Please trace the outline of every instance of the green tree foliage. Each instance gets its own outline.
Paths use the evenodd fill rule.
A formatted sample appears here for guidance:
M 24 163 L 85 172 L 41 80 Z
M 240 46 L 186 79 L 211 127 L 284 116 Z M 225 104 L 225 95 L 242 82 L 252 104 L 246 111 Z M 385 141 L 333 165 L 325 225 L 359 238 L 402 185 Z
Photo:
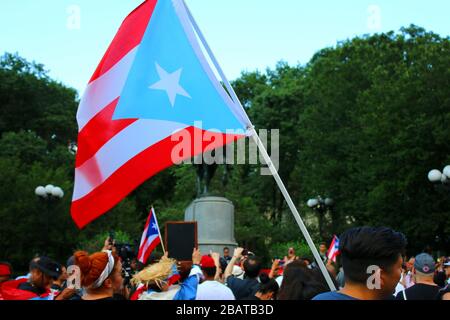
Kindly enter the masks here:
M 323 50 L 317 53 L 307 67 L 306 104 L 299 123 L 300 133 L 304 142 L 302 147 L 299 176 L 302 180 L 303 195 L 326 192 L 337 200 L 334 212 L 334 232 L 338 232 L 347 227 L 346 220 L 353 221 L 358 224 L 389 225 L 406 233 L 414 250 L 421 250 L 427 243 L 437 248 L 449 245 L 450 219 L 450 196 L 438 193 L 426 179 L 428 170 L 448 164 L 450 157 L 450 148 L 447 142 L 450 135 L 449 119 L 450 115 L 450 41 L 418 27 L 403 28 L 398 35 L 393 32 L 355 39 L 341 43 L 336 48 Z M 436 235 L 440 241 L 435 242 Z

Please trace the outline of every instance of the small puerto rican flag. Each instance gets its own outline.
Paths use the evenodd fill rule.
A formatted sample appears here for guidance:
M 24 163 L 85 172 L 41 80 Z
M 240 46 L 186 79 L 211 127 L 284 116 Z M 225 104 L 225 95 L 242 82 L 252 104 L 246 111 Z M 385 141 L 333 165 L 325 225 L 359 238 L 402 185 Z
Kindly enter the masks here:
M 154 208 L 151 208 L 149 216 L 146 223 L 144 231 L 142 236 L 138 254 L 138 259 L 141 263 L 145 264 L 153 250 L 161 243 L 161 237 L 159 228 Z
M 328 250 L 327 257 L 330 260 L 334 262 L 336 262 L 336 256 L 340 254 L 339 249 L 339 239 L 335 234 L 334 236 L 330 246 Z

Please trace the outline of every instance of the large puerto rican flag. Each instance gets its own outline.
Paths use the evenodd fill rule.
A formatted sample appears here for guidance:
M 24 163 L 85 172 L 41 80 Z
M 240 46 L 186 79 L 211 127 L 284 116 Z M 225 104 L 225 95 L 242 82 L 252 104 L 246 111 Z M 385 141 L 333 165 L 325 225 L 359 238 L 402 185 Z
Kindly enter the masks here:
M 187 8 L 183 0 L 147 0 L 132 12 L 124 21 L 90 80 L 80 104 L 77 115 L 79 131 L 75 173 L 75 183 L 71 211 L 75 223 L 81 228 L 109 210 L 142 183 L 160 171 L 183 159 L 187 159 L 202 153 L 219 147 L 243 137 L 251 124 L 246 114 L 237 102 L 232 100 L 216 77 L 204 54 Z M 184 146 L 179 153 L 180 143 Z

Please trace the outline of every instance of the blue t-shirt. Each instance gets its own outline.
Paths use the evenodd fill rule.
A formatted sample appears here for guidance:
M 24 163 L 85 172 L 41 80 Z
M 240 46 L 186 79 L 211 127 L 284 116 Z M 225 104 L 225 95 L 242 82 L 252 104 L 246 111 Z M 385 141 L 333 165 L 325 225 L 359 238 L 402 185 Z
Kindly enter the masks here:
M 359 300 L 355 298 L 338 292 L 325 292 L 314 297 L 312 300 Z

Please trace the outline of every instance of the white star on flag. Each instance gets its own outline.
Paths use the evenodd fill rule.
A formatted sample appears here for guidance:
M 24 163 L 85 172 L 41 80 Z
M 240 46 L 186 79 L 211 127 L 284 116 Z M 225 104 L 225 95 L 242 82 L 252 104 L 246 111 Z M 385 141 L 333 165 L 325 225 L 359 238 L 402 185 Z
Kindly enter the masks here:
M 155 222 L 154 224 L 153 222 L 152 227 L 153 229 L 157 230 L 158 228 Z
M 166 91 L 172 107 L 174 107 L 177 94 L 188 98 L 191 98 L 189 94 L 185 90 L 179 83 L 182 71 L 182 67 L 173 73 L 169 73 L 165 70 L 157 63 L 155 63 L 156 65 L 157 72 L 161 80 L 157 82 L 149 87 L 150 89 Z

